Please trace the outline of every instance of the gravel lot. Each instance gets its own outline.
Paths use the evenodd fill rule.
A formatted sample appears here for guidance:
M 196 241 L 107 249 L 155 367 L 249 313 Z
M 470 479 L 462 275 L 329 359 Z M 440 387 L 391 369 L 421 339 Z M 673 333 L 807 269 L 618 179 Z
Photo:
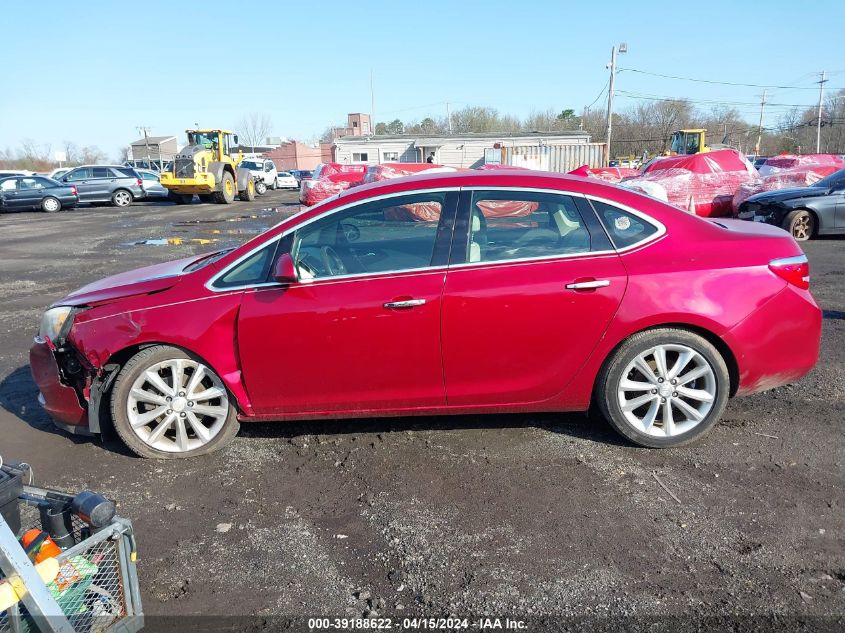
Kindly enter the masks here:
M 607 428 L 580 415 L 530 415 L 244 425 L 238 439 L 220 454 L 184 461 L 150 461 L 132 457 L 113 437 L 100 442 L 58 432 L 39 408 L 28 366 L 28 349 L 43 307 L 73 289 L 108 274 L 241 242 L 298 209 L 295 193 L 270 192 L 252 204 L 178 206 L 139 204 L 125 210 L 86 207 L 56 215 L 23 213 L 0 215 L 0 451 L 4 459 L 31 463 L 38 484 L 76 490 L 90 487 L 119 499 L 120 512 L 135 521 L 144 607 L 148 616 L 196 615 L 259 616 L 226 622 L 234 628 L 276 628 L 283 619 L 333 615 L 359 617 L 367 611 L 398 618 L 413 615 L 526 617 L 536 630 L 585 623 L 598 628 L 637 627 L 685 628 L 700 618 L 697 630 L 841 630 L 845 623 L 845 512 L 843 459 L 845 400 L 845 240 L 828 239 L 807 243 L 815 296 L 825 312 L 821 360 L 816 370 L 799 384 L 730 402 L 723 422 L 693 447 L 658 451 L 628 446 Z M 144 239 L 182 238 L 183 244 L 136 245 Z M 166 624 L 152 617 L 151 630 Z

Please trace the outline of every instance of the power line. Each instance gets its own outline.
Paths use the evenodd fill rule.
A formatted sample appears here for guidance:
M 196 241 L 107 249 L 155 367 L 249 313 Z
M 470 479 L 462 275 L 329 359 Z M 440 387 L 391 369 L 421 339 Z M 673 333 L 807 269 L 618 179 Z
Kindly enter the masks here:
M 644 94 L 621 90 L 617 90 L 618 93 L 632 98 L 639 99 L 662 101 L 688 101 L 691 103 L 703 103 L 717 105 L 759 106 L 759 102 L 745 101 L 723 101 L 704 99 L 698 99 L 694 100 L 686 98 Z M 804 108 L 815 108 L 817 104 L 799 104 L 771 103 L 767 102 L 767 105 L 775 107 Z
M 617 70 L 642 74 L 669 79 L 682 80 L 702 83 L 723 85 L 747 87 L 757 88 L 780 89 L 792 89 L 815 90 L 818 88 L 813 87 L 781 85 L 773 85 L 755 84 L 704 79 L 662 74 L 638 69 L 628 68 L 620 68 Z

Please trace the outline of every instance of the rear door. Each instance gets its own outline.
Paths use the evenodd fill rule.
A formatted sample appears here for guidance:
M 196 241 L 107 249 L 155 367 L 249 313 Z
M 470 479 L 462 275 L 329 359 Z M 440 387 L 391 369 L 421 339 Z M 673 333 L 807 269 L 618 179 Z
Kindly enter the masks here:
M 35 177 L 23 177 L 18 179 L 17 196 L 17 203 L 20 208 L 32 209 L 40 206 L 42 197 L 44 196 L 44 185 L 42 179 Z
M 93 199 L 100 201 L 105 201 L 109 200 L 112 192 L 118 179 L 111 169 L 107 167 L 92 167 L 92 193 Z
M 508 405 L 547 402 L 562 392 L 595 347 L 616 312 L 627 285 L 627 274 L 588 202 L 583 197 L 553 192 L 511 189 L 462 191 L 451 261 L 444 290 L 442 321 L 443 361 L 448 406 Z

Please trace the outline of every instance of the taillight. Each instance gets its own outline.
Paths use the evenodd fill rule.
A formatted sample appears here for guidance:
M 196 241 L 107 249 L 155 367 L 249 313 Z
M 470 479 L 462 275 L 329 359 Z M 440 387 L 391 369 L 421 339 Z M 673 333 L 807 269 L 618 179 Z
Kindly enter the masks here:
M 809 262 L 805 255 L 776 259 L 771 261 L 768 265 L 770 270 L 789 283 L 801 289 L 808 289 L 810 284 L 809 275 Z
M 72 195 L 78 195 L 78 192 L 77 187 L 72 185 L 70 188 L 71 190 Z
M 143 182 L 141 178 L 137 178 L 136 180 L 136 184 L 140 187 L 142 186 L 142 182 Z

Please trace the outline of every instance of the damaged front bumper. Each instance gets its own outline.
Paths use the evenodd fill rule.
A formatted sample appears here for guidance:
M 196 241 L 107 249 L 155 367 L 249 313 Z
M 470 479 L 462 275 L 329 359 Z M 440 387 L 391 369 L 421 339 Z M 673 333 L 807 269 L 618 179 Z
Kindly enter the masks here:
M 75 388 L 63 383 L 55 353 L 55 347 L 47 338 L 35 337 L 34 342 L 30 350 L 30 366 L 33 378 L 40 392 L 39 401 L 50 416 L 57 422 L 64 425 L 74 427 L 88 427 L 87 401 L 83 404 Z

